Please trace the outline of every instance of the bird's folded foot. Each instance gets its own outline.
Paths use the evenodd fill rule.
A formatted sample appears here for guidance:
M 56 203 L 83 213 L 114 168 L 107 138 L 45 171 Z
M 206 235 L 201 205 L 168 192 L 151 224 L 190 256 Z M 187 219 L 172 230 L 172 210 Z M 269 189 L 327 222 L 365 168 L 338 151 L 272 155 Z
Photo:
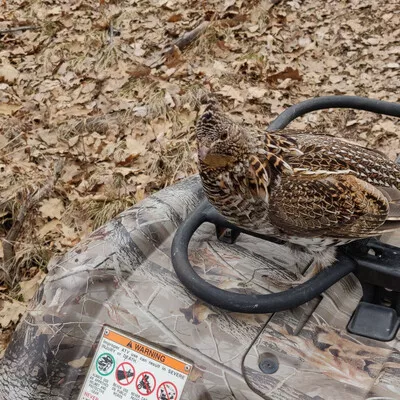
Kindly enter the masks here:
M 296 276 L 294 280 L 288 279 L 282 279 L 269 277 L 267 278 L 269 282 L 270 283 L 275 287 L 282 290 L 287 290 L 296 286 L 301 283 L 303 283 L 302 280 L 306 277 L 304 277 L 300 274 L 296 274 Z
M 292 288 L 297 286 L 306 282 L 315 276 L 320 272 L 321 272 L 324 267 L 323 266 L 320 262 L 316 261 L 314 261 L 303 277 L 303 275 L 297 280 L 291 282 L 291 286 Z
M 269 279 L 273 285 L 280 289 L 287 290 L 298 286 L 306 282 L 322 271 L 323 267 L 321 263 L 317 262 L 313 262 L 310 267 L 304 276 L 299 273 L 296 274 L 296 279 L 292 280 L 288 279 L 271 279 L 269 276 Z

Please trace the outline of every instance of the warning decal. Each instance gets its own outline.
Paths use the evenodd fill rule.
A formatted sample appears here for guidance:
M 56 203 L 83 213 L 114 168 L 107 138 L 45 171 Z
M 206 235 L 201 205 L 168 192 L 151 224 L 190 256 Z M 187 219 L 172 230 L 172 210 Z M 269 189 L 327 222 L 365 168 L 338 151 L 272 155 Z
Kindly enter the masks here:
M 80 394 L 77 400 L 111 400 L 115 399 L 130 400 L 179 400 L 188 377 L 192 369 L 192 364 L 171 354 L 160 348 L 156 348 L 135 338 L 127 336 L 110 327 L 106 327 L 103 332 L 94 357 Z
M 177 399 L 178 393 L 177 389 L 174 383 L 170 382 L 164 382 L 158 387 L 157 394 L 157 399 L 160 400 L 173 400 Z
M 101 375 L 106 376 L 110 374 L 111 374 L 114 369 L 115 365 L 115 360 L 113 356 L 111 354 L 107 353 L 103 353 L 97 358 L 96 362 L 96 366 L 97 372 Z
M 116 375 L 117 381 L 120 385 L 125 386 L 126 386 L 133 382 L 135 375 L 135 370 L 132 364 L 128 362 L 122 362 L 117 368 Z
M 137 391 L 144 396 L 149 396 L 154 391 L 156 383 L 154 375 L 152 373 L 145 371 L 147 372 L 143 372 L 138 376 L 136 384 Z

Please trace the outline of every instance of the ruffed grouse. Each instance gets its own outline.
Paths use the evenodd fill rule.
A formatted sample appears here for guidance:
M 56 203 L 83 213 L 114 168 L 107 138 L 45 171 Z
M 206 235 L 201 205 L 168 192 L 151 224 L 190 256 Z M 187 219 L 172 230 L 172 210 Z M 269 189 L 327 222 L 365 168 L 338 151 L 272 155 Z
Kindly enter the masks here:
M 287 129 L 271 133 L 250 129 L 236 123 L 225 114 L 215 100 L 211 100 L 200 117 L 196 126 L 198 146 L 199 170 L 205 192 L 212 205 L 229 221 L 244 229 L 284 239 L 293 250 L 300 249 L 314 256 L 314 265 L 307 277 L 311 276 L 335 262 L 336 246 L 358 239 L 375 236 L 400 227 L 400 174 L 400 167 L 389 160 L 382 154 L 328 135 L 306 133 Z

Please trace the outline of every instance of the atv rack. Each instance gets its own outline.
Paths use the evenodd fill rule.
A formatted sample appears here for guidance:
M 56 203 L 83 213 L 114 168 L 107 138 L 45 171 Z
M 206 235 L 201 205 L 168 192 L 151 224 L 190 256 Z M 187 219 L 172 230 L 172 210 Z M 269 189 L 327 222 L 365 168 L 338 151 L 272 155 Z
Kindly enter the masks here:
M 252 313 L 260 314 L 277 312 L 298 307 L 319 295 L 348 274 L 354 273 L 362 284 L 363 295 L 347 326 L 348 332 L 380 341 L 388 341 L 394 338 L 400 326 L 400 248 L 383 243 L 376 238 L 359 240 L 339 248 L 337 260 L 333 266 L 324 270 L 306 282 L 295 287 L 278 293 L 266 294 L 241 294 L 217 288 L 200 277 L 194 270 L 188 259 L 188 248 L 191 237 L 203 223 L 208 222 L 215 224 L 218 239 L 228 243 L 234 243 L 240 234 L 243 233 L 275 243 L 284 244 L 281 240 L 241 229 L 225 220 L 208 202 L 204 201 L 195 210 L 178 228 L 171 247 L 172 263 L 178 277 L 188 290 L 205 302 L 233 312 Z M 349 108 L 369 111 L 386 115 L 400 117 L 400 104 L 381 101 L 355 96 L 326 96 L 305 101 L 290 107 L 277 117 L 267 129 L 271 131 L 284 128 L 294 119 L 312 111 L 331 108 Z

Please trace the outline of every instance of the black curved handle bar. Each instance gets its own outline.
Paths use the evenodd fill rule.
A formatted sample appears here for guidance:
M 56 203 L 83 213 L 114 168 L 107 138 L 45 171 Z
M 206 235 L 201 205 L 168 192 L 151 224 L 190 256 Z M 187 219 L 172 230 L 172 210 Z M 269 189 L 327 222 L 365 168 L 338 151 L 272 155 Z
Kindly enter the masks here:
M 324 96 L 303 101 L 290 107 L 280 114 L 269 126 L 266 130 L 270 131 L 284 128 L 293 120 L 307 113 L 323 109 L 336 108 L 348 108 L 362 110 L 400 118 L 400 104 L 377 100 L 356 96 Z
M 350 273 L 355 271 L 358 265 L 354 258 L 348 255 L 348 251 L 338 252 L 337 262 L 330 268 L 324 270 L 306 282 L 294 288 L 277 293 L 267 294 L 241 294 L 217 288 L 203 279 L 195 272 L 188 259 L 188 246 L 191 238 L 198 227 L 206 221 L 251 234 L 230 224 L 212 208 L 208 202 L 204 200 L 177 230 L 171 246 L 171 258 L 173 266 L 178 277 L 185 287 L 192 293 L 204 301 L 215 306 L 234 312 L 251 313 L 265 313 L 276 312 L 297 307 L 312 299 L 327 289 L 342 278 Z M 304 101 L 289 108 L 279 115 L 268 128 L 269 131 L 283 128 L 296 118 L 309 112 L 327 108 L 350 108 L 364 110 L 392 116 L 400 117 L 400 104 L 353 96 L 327 96 Z M 268 240 L 272 239 L 264 237 Z
M 257 294 L 240 294 L 217 288 L 200 277 L 194 270 L 188 260 L 188 245 L 191 238 L 199 226 L 206 221 L 210 222 L 209 213 L 214 211 L 206 200 L 204 201 L 177 230 L 172 245 L 172 262 L 175 270 L 180 280 L 189 291 L 206 302 L 219 307 L 233 312 L 254 313 L 264 313 L 275 312 L 296 307 L 310 300 L 320 294 L 346 275 L 355 270 L 356 264 L 352 259 L 343 255 L 339 255 L 339 263 L 337 267 L 324 270 L 319 274 L 308 281 L 292 289 L 277 293 L 261 295 Z

